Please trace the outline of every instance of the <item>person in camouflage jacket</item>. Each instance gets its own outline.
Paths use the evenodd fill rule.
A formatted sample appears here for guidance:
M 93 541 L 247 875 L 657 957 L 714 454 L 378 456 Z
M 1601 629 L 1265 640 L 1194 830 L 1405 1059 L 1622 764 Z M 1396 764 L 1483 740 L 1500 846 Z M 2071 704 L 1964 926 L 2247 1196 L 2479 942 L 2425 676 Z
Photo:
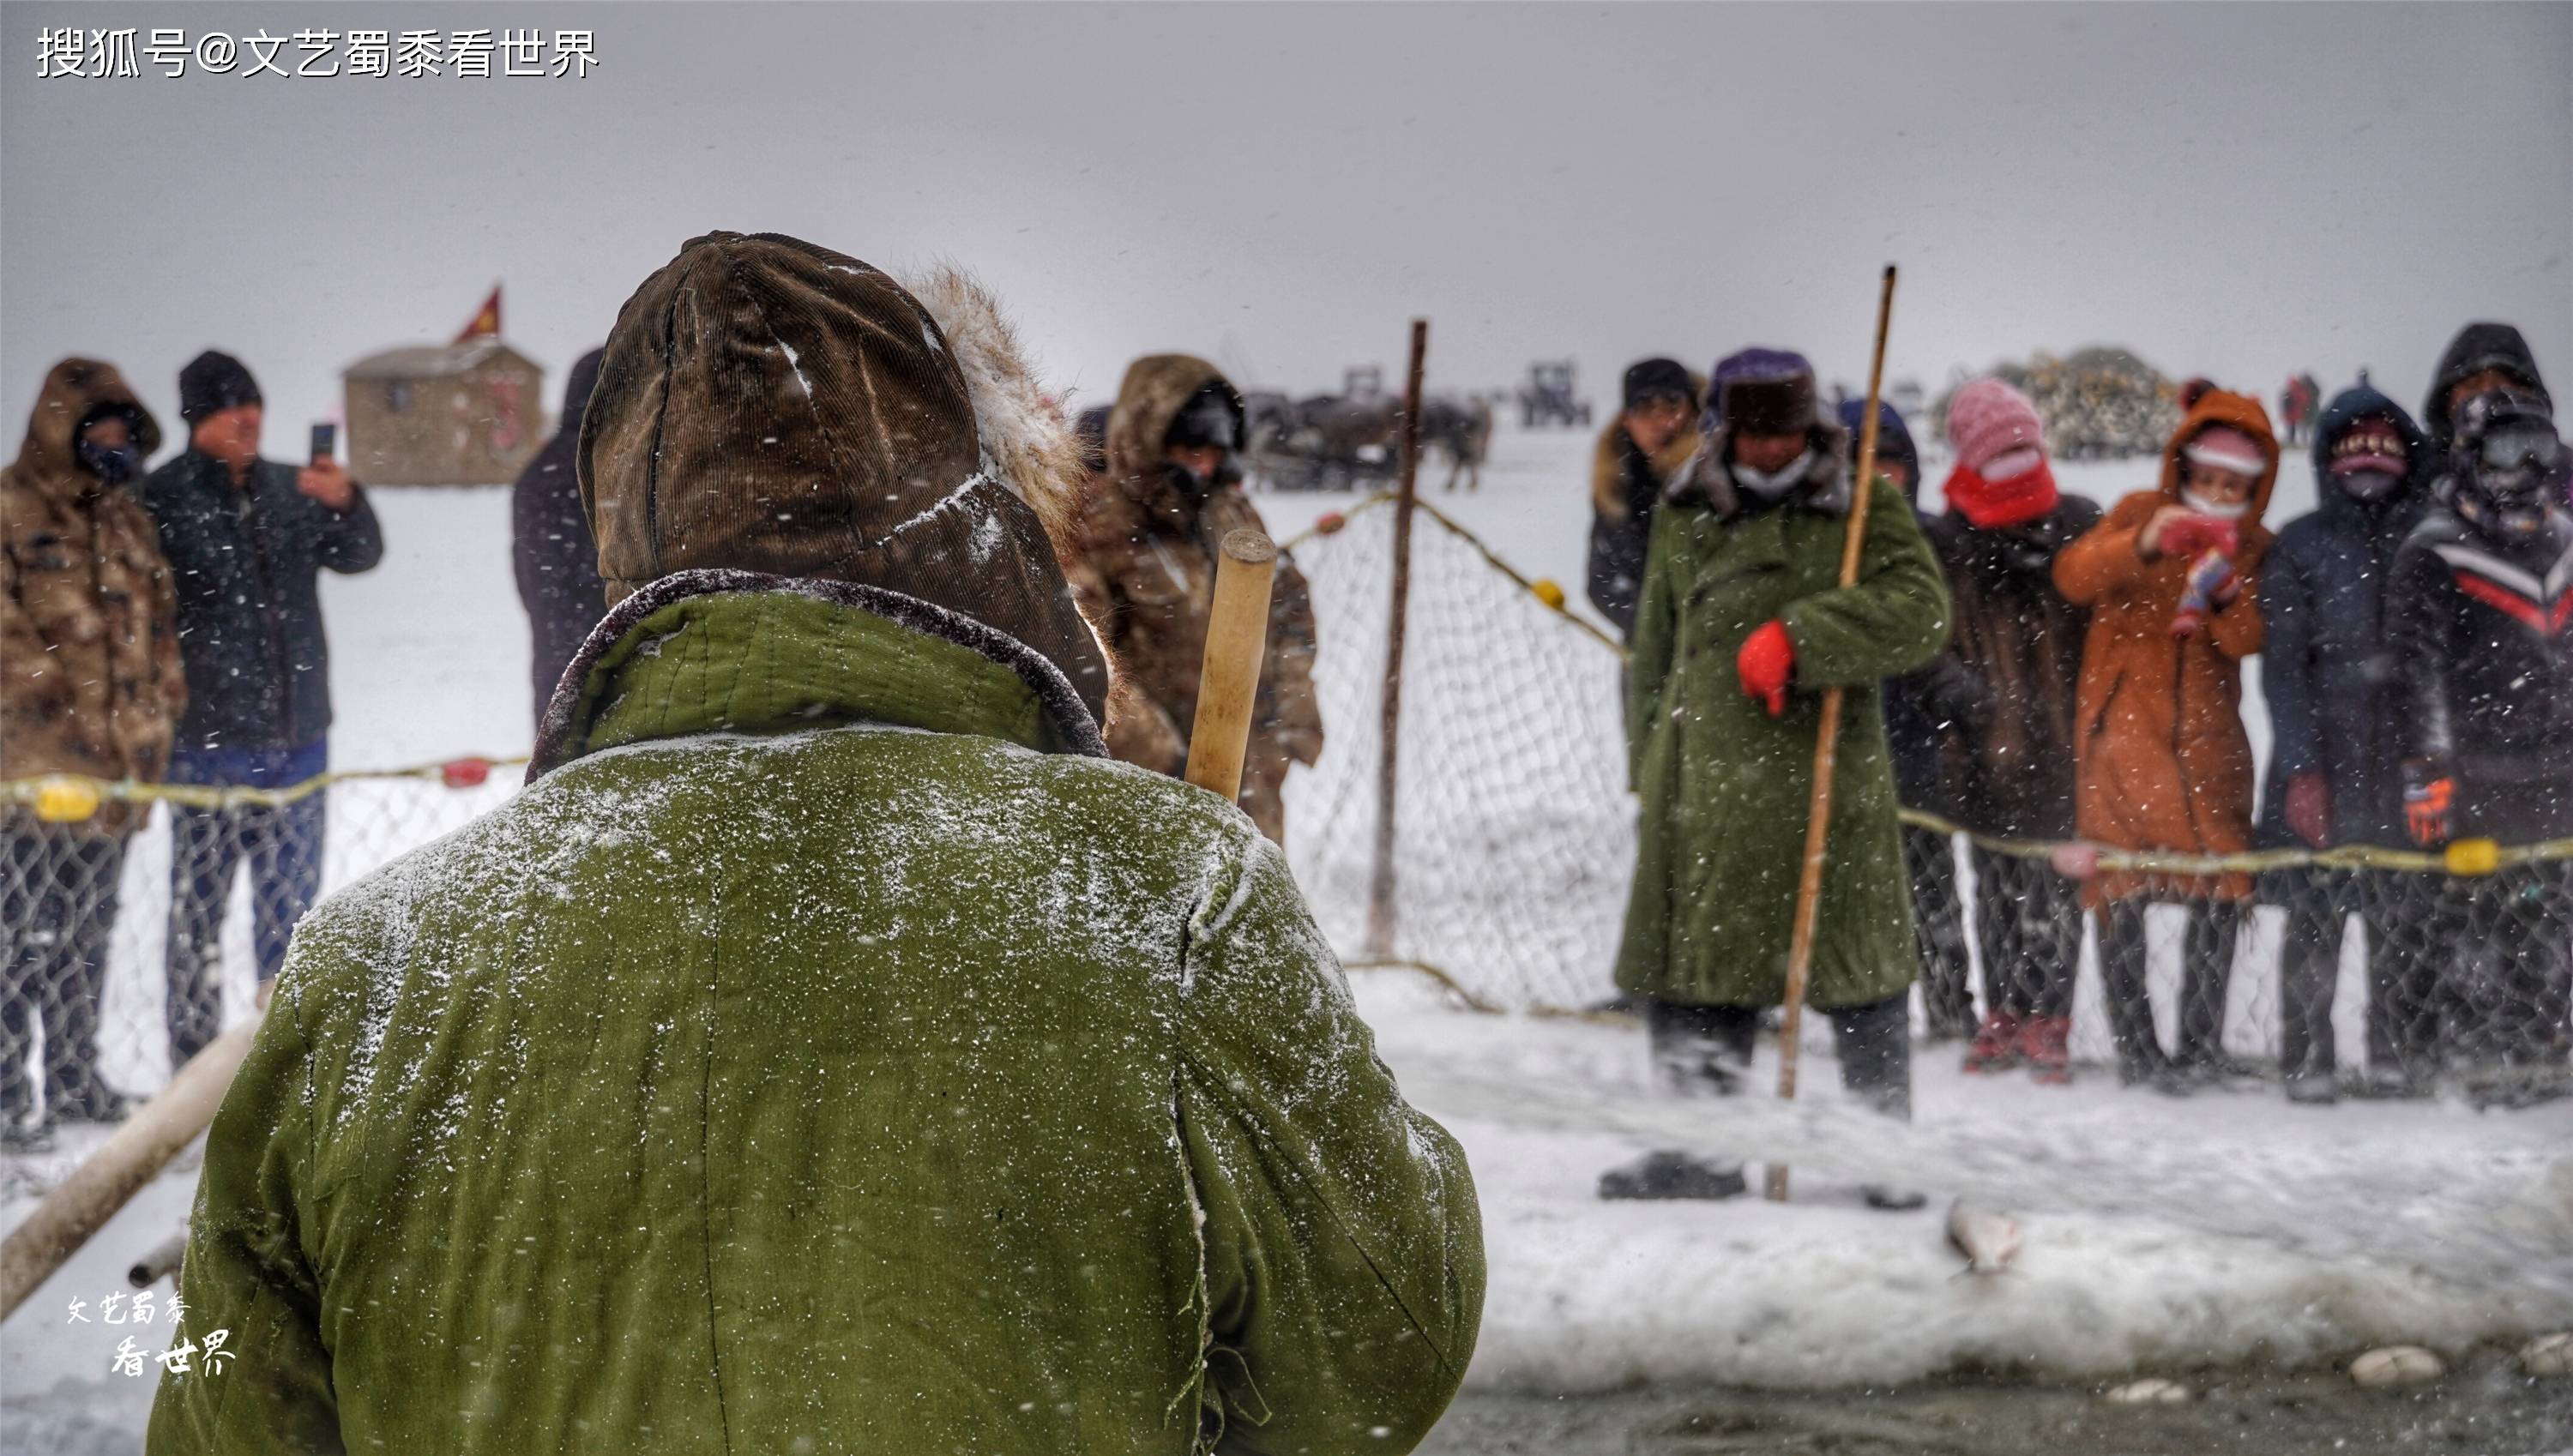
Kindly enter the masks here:
M 77 358 L 59 362 L 46 377 L 18 455 L 0 476 L 0 780 L 64 773 L 111 780 L 157 781 L 167 769 L 187 690 L 178 647 L 173 583 L 151 518 L 127 487 L 161 438 L 157 423 L 111 364 Z M 27 1066 L 35 1024 L 45 1028 L 45 1118 L 115 1118 L 124 1105 L 97 1073 L 97 1019 L 126 839 L 141 819 L 132 807 L 111 802 L 83 821 L 42 824 L 23 808 L 0 812 L 0 1133 L 42 1138 L 21 1125 L 35 1103 Z
M 1116 659 L 1121 687 L 1110 703 L 1107 740 L 1114 757 L 1176 776 L 1186 767 L 1222 539 L 1235 528 L 1266 529 L 1242 487 L 1234 455 L 1242 437 L 1241 396 L 1212 364 L 1188 356 L 1165 355 L 1142 358 L 1130 365 L 1108 424 L 1105 469 L 1085 496 L 1066 566 L 1082 606 Z M 1288 557 L 1280 556 L 1273 589 L 1270 631 L 1239 802 L 1273 841 L 1285 842 L 1284 784 L 1291 764 L 1317 761 L 1324 729 L 1311 677 L 1318 638 L 1305 581 Z

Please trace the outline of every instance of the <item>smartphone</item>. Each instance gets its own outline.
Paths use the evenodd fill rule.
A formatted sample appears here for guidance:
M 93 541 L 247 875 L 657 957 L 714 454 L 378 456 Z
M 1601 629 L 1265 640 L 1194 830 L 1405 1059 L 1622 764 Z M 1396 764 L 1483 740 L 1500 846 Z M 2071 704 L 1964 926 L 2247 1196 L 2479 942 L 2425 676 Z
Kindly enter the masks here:
M 336 452 L 337 424 L 330 422 L 322 422 L 313 424 L 311 432 L 311 463 L 318 465 L 332 460 Z

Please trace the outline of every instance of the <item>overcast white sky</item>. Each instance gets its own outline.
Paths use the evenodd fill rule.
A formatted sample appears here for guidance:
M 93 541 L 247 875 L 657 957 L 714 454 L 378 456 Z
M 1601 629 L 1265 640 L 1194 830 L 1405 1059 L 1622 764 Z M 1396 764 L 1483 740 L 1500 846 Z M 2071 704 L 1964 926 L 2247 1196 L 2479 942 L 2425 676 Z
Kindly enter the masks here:
M 1673 351 L 1696 366 L 1749 342 L 1804 348 L 1829 376 L 1862 374 L 1878 266 L 1904 265 L 1891 367 L 1934 384 L 1956 364 L 2122 341 L 2172 373 L 2207 372 L 2268 395 L 2297 366 L 2336 386 L 2361 365 L 2413 403 L 2446 337 L 2470 317 L 2517 322 L 2562 390 L 2573 345 L 2573 5 L 1085 6 L 38 5 L 0 4 L 0 406 L 13 433 L 47 364 L 74 351 L 114 360 L 174 424 L 176 367 L 209 344 L 243 356 L 269 393 L 273 451 L 294 453 L 305 421 L 337 411 L 337 370 L 376 348 L 445 339 L 504 280 L 509 338 L 558 377 L 646 274 L 705 229 L 788 231 L 883 264 L 952 256 L 996 286 L 1057 380 L 1103 398 L 1137 352 L 1208 353 L 1248 382 L 1313 388 L 1363 360 L 1397 372 L 1407 317 L 1431 317 L 1433 383 L 1499 386 L 1537 356 L 1577 355 L 1595 394 L 1637 354 Z M 37 30 L 65 23 L 209 30 L 590 26 L 601 65 L 587 80 L 37 78 Z

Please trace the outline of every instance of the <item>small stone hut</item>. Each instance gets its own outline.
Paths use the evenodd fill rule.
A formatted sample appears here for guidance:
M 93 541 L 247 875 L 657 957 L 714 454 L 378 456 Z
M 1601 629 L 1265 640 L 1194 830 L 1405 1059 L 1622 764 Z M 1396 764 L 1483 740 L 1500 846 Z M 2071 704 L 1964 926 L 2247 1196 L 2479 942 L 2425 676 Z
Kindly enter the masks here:
M 510 484 L 546 437 L 542 369 L 494 336 L 477 336 L 446 346 L 394 349 L 364 359 L 344 371 L 348 458 L 354 476 L 368 485 Z

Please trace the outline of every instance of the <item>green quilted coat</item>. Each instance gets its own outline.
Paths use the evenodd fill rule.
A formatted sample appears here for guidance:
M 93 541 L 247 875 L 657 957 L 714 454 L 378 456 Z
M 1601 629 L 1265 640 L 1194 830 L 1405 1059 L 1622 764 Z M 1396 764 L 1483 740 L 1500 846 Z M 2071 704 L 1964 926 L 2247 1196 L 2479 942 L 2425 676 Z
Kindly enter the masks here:
M 1235 808 L 1174 780 L 1075 753 L 1026 680 L 988 654 L 804 587 L 672 592 L 665 581 L 620 608 L 630 624 L 590 666 L 549 771 L 509 805 L 332 898 L 301 927 L 275 1004 L 212 1131 L 186 1264 L 187 1334 L 228 1329 L 229 1367 L 164 1377 L 151 1452 L 747 1453 L 1405 1452 L 1440 1415 L 1472 1354 L 1484 1279 L 1475 1195 L 1456 1143 L 1401 1099 L 1280 855 Z
M 1948 639 L 1950 603 L 1943 577 L 1903 495 L 1880 479 L 1872 495 L 1860 583 L 1838 587 L 1847 512 L 1803 501 L 1847 496 L 1837 477 L 1787 505 L 1719 511 L 1704 494 L 1681 491 L 1656 512 L 1627 685 L 1631 774 L 1640 798 L 1639 855 L 1617 968 L 1617 985 L 1630 994 L 1690 1005 L 1775 1005 L 1781 998 L 1808 818 L 1823 688 L 1845 687 L 1825 878 L 1807 1000 L 1822 1008 L 1862 1005 L 1902 993 L 1914 979 L 1917 957 L 1878 682 L 1928 662 Z M 1782 620 L 1794 644 L 1796 664 L 1785 714 L 1775 719 L 1741 688 L 1735 658 L 1748 636 L 1771 619 Z

